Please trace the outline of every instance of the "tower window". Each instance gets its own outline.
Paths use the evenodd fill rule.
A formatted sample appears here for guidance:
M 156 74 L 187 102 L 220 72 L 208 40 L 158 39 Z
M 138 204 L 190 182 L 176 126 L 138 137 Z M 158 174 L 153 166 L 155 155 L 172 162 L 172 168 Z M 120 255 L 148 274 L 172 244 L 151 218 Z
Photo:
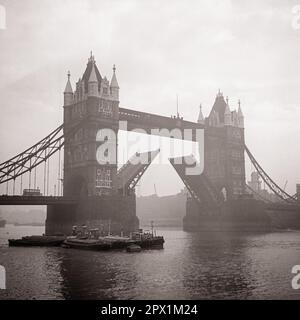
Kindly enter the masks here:
M 100 112 L 104 117 L 111 118 L 113 113 L 112 108 L 112 106 L 110 102 L 108 101 L 102 101 L 104 100 L 100 101 L 99 107 L 98 108 L 98 112 Z
M 242 171 L 241 167 L 233 166 L 232 169 L 232 173 L 235 174 L 241 174 L 242 172 Z
M 102 168 L 101 169 L 97 169 L 96 176 L 96 188 L 112 188 L 111 170 L 110 169 Z
M 233 159 L 237 159 L 238 160 L 242 158 L 242 152 L 241 152 L 238 150 L 232 150 L 232 157 Z

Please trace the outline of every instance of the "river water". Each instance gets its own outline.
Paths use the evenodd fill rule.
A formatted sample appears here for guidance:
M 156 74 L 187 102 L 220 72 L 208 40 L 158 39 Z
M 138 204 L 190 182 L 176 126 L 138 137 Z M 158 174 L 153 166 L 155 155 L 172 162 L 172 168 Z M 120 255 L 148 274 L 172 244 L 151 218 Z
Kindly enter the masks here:
M 43 234 L 44 227 L 29 227 L 8 225 L 4 228 L 0 228 L 0 264 L 6 268 L 6 290 L 0 290 L 0 299 L 212 299 L 300 299 L 300 290 L 292 289 L 291 282 L 293 275 L 291 271 L 293 266 L 300 263 L 300 231 L 290 231 L 262 234 L 245 233 L 188 233 L 178 229 L 158 229 L 157 233 L 165 237 L 165 245 L 163 250 L 151 250 L 140 253 L 83 251 L 74 249 L 56 248 L 28 248 L 8 247 L 8 238 L 17 238 L 24 235 Z

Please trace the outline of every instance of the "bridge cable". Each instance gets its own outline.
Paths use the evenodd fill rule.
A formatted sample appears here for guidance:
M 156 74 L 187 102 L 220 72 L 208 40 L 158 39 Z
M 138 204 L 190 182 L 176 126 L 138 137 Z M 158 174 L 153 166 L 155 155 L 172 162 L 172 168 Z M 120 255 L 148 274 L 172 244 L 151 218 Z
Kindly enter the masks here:
M 36 168 L 38 167 L 34 167 L 34 189 L 36 189 Z
M 49 194 L 49 168 L 50 158 L 48 158 L 47 163 L 47 197 Z
M 61 155 L 60 142 L 59 144 L 59 148 L 58 163 L 58 189 L 57 187 L 58 191 L 57 193 L 59 197 L 60 193 L 60 167 Z
M 31 147 L 27 149 L 21 153 L 2 163 L 0 163 L 0 184 L 7 182 L 25 174 L 29 171 L 30 177 L 29 183 L 31 187 L 31 170 L 41 164 L 64 146 L 64 141 L 65 137 L 72 135 L 76 132 L 82 127 L 82 123 L 87 120 L 84 117 L 83 119 L 74 126 L 73 126 L 66 131 L 63 124 L 57 128 L 44 138 Z M 47 192 L 49 195 L 49 175 L 48 173 Z M 43 154 L 45 150 L 45 158 Z M 37 182 L 35 179 L 35 187 Z M 21 194 L 22 192 L 22 184 L 21 186 Z M 49 165 L 49 161 L 47 164 Z
M 23 185 L 23 175 L 19 176 L 21 177 L 20 186 L 20 195 L 22 195 L 23 191 L 22 189 Z
M 255 168 L 259 175 L 272 191 L 280 198 L 286 202 L 290 203 L 295 203 L 296 199 L 291 196 L 277 185 L 263 169 L 254 157 L 245 144 L 244 146 L 245 150 L 250 160 L 253 164 Z
M 47 160 L 45 160 L 44 161 L 44 187 L 43 194 L 45 197 L 46 193 L 46 168 Z M 46 159 L 46 149 L 45 151 L 45 159 Z

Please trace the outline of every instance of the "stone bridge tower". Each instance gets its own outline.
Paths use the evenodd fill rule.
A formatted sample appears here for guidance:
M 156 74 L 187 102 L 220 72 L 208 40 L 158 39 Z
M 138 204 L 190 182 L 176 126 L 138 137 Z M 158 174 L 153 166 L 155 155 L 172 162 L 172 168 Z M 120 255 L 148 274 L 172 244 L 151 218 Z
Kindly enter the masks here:
M 223 94 L 219 91 L 217 95 L 213 106 L 209 115 L 205 120 L 205 164 L 204 168 L 206 174 L 216 187 L 218 191 L 222 192 L 226 199 L 234 199 L 245 192 L 245 175 L 244 142 L 244 118 L 239 100 L 238 105 L 238 110 L 230 111 L 228 98 L 224 99 Z
M 70 234 L 74 225 L 86 225 L 93 228 L 98 227 L 105 235 L 109 230 L 114 233 L 124 232 L 128 233 L 137 229 L 139 224 L 136 214 L 135 194 L 125 195 L 120 195 L 117 189 L 117 141 L 119 126 L 119 86 L 117 81 L 115 65 L 113 69 L 113 74 L 110 82 L 100 74 L 93 55 L 91 54 L 82 77 L 78 80 L 74 93 L 70 79 L 70 73 L 68 73 L 68 79 L 64 94 L 64 131 L 65 135 L 64 154 L 64 196 L 76 199 L 76 205 L 47 205 L 46 234 L 61 233 Z
M 92 54 L 88 61 L 86 69 L 83 75 L 76 84 L 75 92 L 73 93 L 70 81 L 70 75 L 68 75 L 68 80 L 64 94 L 64 125 L 65 135 L 64 162 L 64 195 L 80 197 L 85 196 L 97 196 L 105 194 L 111 194 L 115 191 L 117 168 L 117 139 L 119 124 L 119 88 L 115 72 L 115 66 L 113 69 L 113 74 L 110 84 L 106 77 L 102 78 Z M 103 161 L 99 163 L 97 159 L 97 151 L 100 145 L 109 140 L 112 144 L 110 150 L 104 150 L 104 156 L 111 157 L 111 161 Z M 99 134 L 101 129 L 112 130 L 110 134 Z M 70 136 L 67 134 L 71 129 L 79 125 Z

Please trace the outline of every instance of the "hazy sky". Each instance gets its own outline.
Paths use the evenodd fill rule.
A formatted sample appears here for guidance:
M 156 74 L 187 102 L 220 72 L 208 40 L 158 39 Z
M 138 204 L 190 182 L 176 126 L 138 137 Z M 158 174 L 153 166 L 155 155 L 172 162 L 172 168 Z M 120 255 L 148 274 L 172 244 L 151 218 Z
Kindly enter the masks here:
M 294 194 L 296 182 L 300 183 L 300 29 L 292 29 L 293 6 L 300 4 L 300 0 L 290 1 L 231 1 L 221 0 L 173 1 L 133 0 L 129 1 L 73 0 L 0 0 L 0 4 L 6 8 L 7 28 L 0 31 L 0 106 L 1 110 L 0 131 L 0 163 L 23 150 L 45 136 L 62 122 L 62 102 L 67 70 L 71 71 L 73 84 L 83 74 L 90 51 L 93 50 L 101 74 L 111 78 L 113 63 L 117 65 L 117 75 L 120 87 L 120 106 L 169 116 L 176 113 L 176 93 L 179 95 L 180 113 L 186 119 L 196 121 L 201 102 L 206 116 L 209 112 L 219 87 L 228 96 L 231 109 L 237 108 L 237 100 L 241 99 L 242 107 L 245 117 L 245 133 L 247 145 L 264 168 L 282 187 L 288 179 L 287 190 Z M 152 193 L 155 182 L 159 194 L 175 193 L 183 186 L 171 167 L 152 166 L 142 179 L 141 190 L 143 194 Z

